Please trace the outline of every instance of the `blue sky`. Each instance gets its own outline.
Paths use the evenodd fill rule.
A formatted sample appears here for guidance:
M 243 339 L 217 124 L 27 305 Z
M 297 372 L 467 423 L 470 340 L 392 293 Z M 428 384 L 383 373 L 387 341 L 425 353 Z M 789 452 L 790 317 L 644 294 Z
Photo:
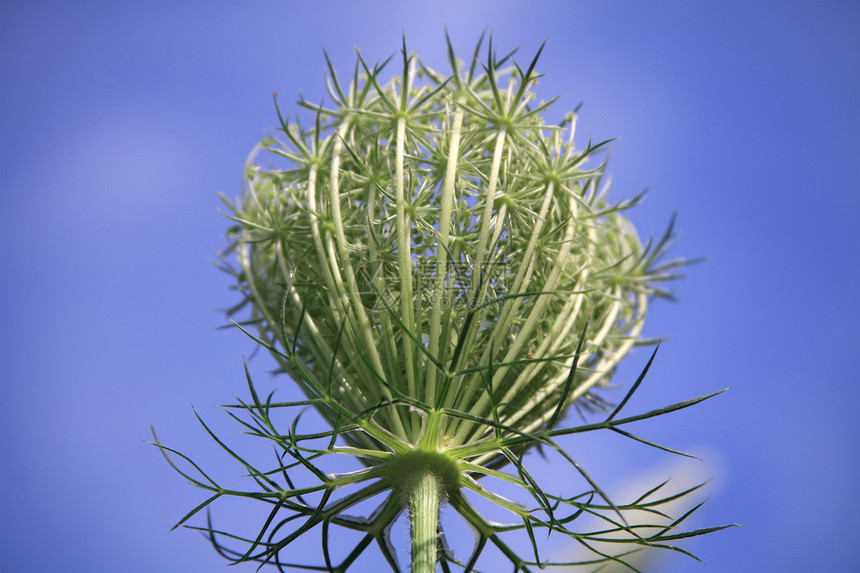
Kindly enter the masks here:
M 371 62 L 397 51 L 404 30 L 410 47 L 432 67 L 445 67 L 444 29 L 464 55 L 486 28 L 501 48 L 520 47 L 525 61 L 548 39 L 541 61 L 540 96 L 562 95 L 551 119 L 583 102 L 578 131 L 579 140 L 616 138 L 609 167 L 616 200 L 652 188 L 632 218 L 643 235 L 661 232 L 673 212 L 678 211 L 679 255 L 709 257 L 676 286 L 680 304 L 655 304 L 646 329 L 648 335 L 669 337 L 631 408 L 644 410 L 730 386 L 733 390 L 699 407 L 640 429 L 647 437 L 705 458 L 678 466 L 668 454 L 595 437 L 592 472 L 616 492 L 641 475 L 714 477 L 695 525 L 744 524 L 687 544 L 708 566 L 673 554 L 654 568 L 661 571 L 839 572 L 860 570 L 855 522 L 860 508 L 857 414 L 860 301 L 860 2 L 813 2 L 524 2 L 442 1 L 429 8 L 418 2 L 0 2 L 0 314 L 3 318 L 0 371 L 4 409 L 0 424 L 0 570 L 7 572 L 226 572 L 226 565 L 197 534 L 167 529 L 204 497 L 171 471 L 154 447 L 144 445 L 151 424 L 168 443 L 189 452 L 218 475 L 237 476 L 241 470 L 214 447 L 194 419 L 190 403 L 220 431 L 238 440 L 235 428 L 215 406 L 243 392 L 242 358 L 254 348 L 238 331 L 215 330 L 233 299 L 228 280 L 211 265 L 227 226 L 215 194 L 238 195 L 244 159 L 275 117 L 270 95 L 324 97 L 324 45 L 339 70 L 351 70 L 356 45 Z M 263 355 L 251 362 L 260 384 L 286 398 L 293 392 L 289 380 L 268 377 Z M 648 357 L 641 351 L 630 356 L 615 382 L 629 385 Z M 236 525 L 247 519 L 240 508 L 223 508 Z M 544 467 L 546 479 L 563 479 Z

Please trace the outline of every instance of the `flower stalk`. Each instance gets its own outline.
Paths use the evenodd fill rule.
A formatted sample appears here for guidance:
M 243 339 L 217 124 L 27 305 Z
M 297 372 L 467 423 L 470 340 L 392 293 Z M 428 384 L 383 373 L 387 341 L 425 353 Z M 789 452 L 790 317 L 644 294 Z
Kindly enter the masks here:
M 407 502 L 410 518 L 412 555 L 411 553 L 412 573 L 433 573 L 436 569 L 436 564 L 438 519 L 440 502 L 440 486 L 438 478 L 432 471 L 425 470 L 412 478 L 409 489 Z
M 469 66 L 462 65 L 448 42 L 451 74 L 434 71 L 407 52 L 404 39 L 400 73 L 384 84 L 381 76 L 386 64 L 369 66 L 359 54 L 350 86 L 341 84 L 328 58 L 330 106 L 298 102 L 313 117 L 310 128 L 285 120 L 275 99 L 280 127 L 256 149 L 247 166 L 245 191 L 236 203 L 227 201 L 233 226 L 223 269 L 235 277 L 242 302 L 230 312 L 235 325 L 269 351 L 280 371 L 298 384 L 306 399 L 287 403 L 261 398 L 246 368 L 250 399 L 224 407 L 253 436 L 271 442 L 277 454 L 274 467 L 261 470 L 209 432 L 256 484 L 252 492 L 225 488 L 177 451 L 155 441 L 175 470 L 212 495 L 176 524 L 204 531 L 221 554 L 237 562 L 306 567 L 282 558 L 294 540 L 321 530 L 324 571 L 346 571 L 374 541 L 393 570 L 402 570 L 387 533 L 402 511 L 410 516 L 412 571 L 423 573 L 454 564 L 469 572 L 477 566 L 485 548 L 492 545 L 519 570 L 564 563 L 542 557 L 535 530 L 565 535 L 591 555 L 574 564 L 624 563 L 623 553 L 609 554 L 596 547 L 602 541 L 687 552 L 669 543 L 722 528 L 680 531 L 681 518 L 669 527 L 629 526 L 624 513 L 655 514 L 678 495 L 659 495 L 660 485 L 634 501 L 614 502 L 564 446 L 567 435 L 609 430 L 665 451 L 686 455 L 631 433 L 627 425 L 687 408 L 717 393 L 634 416 L 620 413 L 647 374 L 651 361 L 616 408 L 599 391 L 640 337 L 650 299 L 670 296 L 664 287 L 689 260 L 664 260 L 673 238 L 672 224 L 661 238 L 643 243 L 624 214 L 642 198 L 610 204 L 604 162 L 594 163 L 606 143 L 574 146 L 575 113 L 549 126 L 541 115 L 554 101 L 535 103 L 538 53 L 525 69 L 489 47 L 485 60 L 479 63 L 480 43 Z M 185 523 L 222 496 L 243 497 L 269 506 L 269 516 L 257 533 L 246 536 Z M 535 447 L 560 458 L 583 489 L 571 498 L 548 493 L 526 468 L 526 455 Z M 443 503 L 464 519 L 477 535 L 471 554 L 455 554 L 444 545 L 438 511 Z M 282 426 L 279 412 L 312 406 L 329 429 L 309 432 Z M 362 532 L 362 540 L 338 562 L 330 550 L 330 538 L 338 528 Z M 531 546 L 531 555 L 519 555 L 500 535 L 520 530 Z M 474 506 L 480 500 L 508 513 L 511 524 L 488 520 Z M 524 499 L 509 500 L 483 485 L 500 481 L 521 491 Z M 596 532 L 578 530 L 581 515 L 599 516 L 605 527 Z M 330 474 L 321 468 L 329 459 L 352 461 L 351 471 Z M 375 511 L 361 517 L 350 513 L 357 505 L 382 497 Z M 565 414 L 572 408 L 596 421 L 565 425 Z M 228 547 L 222 539 L 245 544 L 243 551 Z M 304 475 L 315 485 L 298 485 L 296 474 Z

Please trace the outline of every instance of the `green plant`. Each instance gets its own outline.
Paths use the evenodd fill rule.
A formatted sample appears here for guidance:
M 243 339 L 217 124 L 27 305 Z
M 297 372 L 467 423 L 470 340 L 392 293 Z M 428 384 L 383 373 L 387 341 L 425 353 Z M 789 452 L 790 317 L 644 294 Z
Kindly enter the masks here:
M 249 307 L 251 316 L 235 324 L 265 348 L 307 397 L 287 404 L 260 397 L 248 373 L 250 400 L 225 407 L 250 435 L 270 441 L 277 453 L 274 467 L 262 470 L 226 446 L 204 423 L 212 438 L 243 466 L 257 486 L 250 492 L 223 488 L 181 453 L 155 441 L 175 470 L 212 495 L 180 520 L 179 526 L 221 496 L 255 499 L 271 509 L 254 538 L 202 527 L 219 552 L 231 559 L 286 567 L 280 551 L 312 529 L 321 530 L 325 570 L 344 571 L 374 541 L 395 571 L 401 568 L 388 540 L 391 524 L 405 510 L 410 517 L 412 571 L 423 573 L 453 566 L 472 570 L 487 543 L 494 545 L 520 570 L 552 564 L 542 559 L 536 532 L 563 534 L 593 553 L 579 564 L 624 563 L 625 552 L 605 552 L 594 544 L 606 541 L 687 552 L 671 542 L 722 528 L 682 531 L 679 526 L 690 512 L 666 525 L 628 525 L 625 512 L 661 515 L 660 506 L 690 492 L 659 497 L 660 485 L 631 502 L 615 504 L 558 440 L 564 436 L 605 429 L 674 453 L 625 429 L 632 423 L 692 406 L 720 392 L 638 415 L 622 415 L 622 410 L 643 380 L 654 356 L 616 407 L 596 393 L 639 339 L 650 298 L 668 296 L 662 285 L 688 260 L 663 261 L 672 239 L 672 224 L 661 238 L 643 245 L 623 213 L 640 199 L 608 204 L 603 164 L 588 167 L 606 142 L 575 148 L 573 112 L 558 126 L 546 125 L 541 115 L 553 102 L 535 102 L 537 54 L 526 69 L 494 53 L 491 40 L 484 64 L 479 62 L 480 41 L 469 66 L 460 64 L 448 42 L 451 76 L 430 70 L 403 47 L 401 72 L 384 85 L 379 77 L 386 64 L 370 67 L 359 54 L 350 86 L 342 85 L 328 58 L 330 107 L 299 101 L 314 116 L 310 128 L 288 122 L 278 108 L 279 128 L 257 148 L 247 164 L 245 193 L 231 208 L 230 249 L 239 266 L 223 265 L 235 278 L 242 300 L 232 314 Z M 582 481 L 584 491 L 570 498 L 547 493 L 525 466 L 525 454 L 535 448 L 560 457 Z M 473 527 L 477 540 L 473 554 L 461 559 L 447 550 L 438 519 L 440 505 L 445 503 Z M 279 410 L 313 406 L 331 429 L 299 433 L 297 415 L 288 426 L 279 424 Z M 328 551 L 333 527 L 361 531 L 360 542 L 337 564 Z M 468 497 L 482 497 L 508 512 L 514 524 L 498 524 L 480 515 Z M 491 480 L 518 488 L 531 505 L 512 501 L 482 486 Z M 322 470 L 328 457 L 355 459 L 359 470 L 338 474 Z M 564 416 L 572 405 L 600 421 L 566 426 Z M 522 529 L 531 549 L 524 557 L 503 536 Z M 578 517 L 599 516 L 606 526 L 598 532 L 577 531 Z M 370 499 L 381 499 L 377 509 L 366 517 L 350 516 L 350 509 Z M 315 476 L 316 484 L 295 486 L 291 471 Z M 198 474 L 179 468 L 169 454 L 185 459 Z M 256 158 L 265 149 L 271 164 L 262 167 Z M 245 546 L 235 551 L 220 540 L 224 537 Z

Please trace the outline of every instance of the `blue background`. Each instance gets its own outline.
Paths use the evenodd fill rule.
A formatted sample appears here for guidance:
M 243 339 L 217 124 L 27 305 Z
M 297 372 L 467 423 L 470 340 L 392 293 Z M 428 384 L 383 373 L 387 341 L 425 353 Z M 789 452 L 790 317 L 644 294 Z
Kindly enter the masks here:
M 341 72 L 350 73 L 356 45 L 371 62 L 397 51 L 404 30 L 410 47 L 432 66 L 445 70 L 444 29 L 465 58 L 483 29 L 491 31 L 501 51 L 521 46 L 520 62 L 528 60 L 546 38 L 539 95 L 563 94 L 550 119 L 584 101 L 577 139 L 621 137 L 612 147 L 613 198 L 620 199 L 652 187 L 644 205 L 631 215 L 642 234 L 661 232 L 673 211 L 679 211 L 679 255 L 710 257 L 677 286 L 680 304 L 656 303 L 645 332 L 670 337 L 629 411 L 639 411 L 731 386 L 733 390 L 697 408 L 639 428 L 644 436 L 705 457 L 676 467 L 668 454 L 595 436 L 590 470 L 613 492 L 641 474 L 693 473 L 713 478 L 695 526 L 737 523 L 744 525 L 687 543 L 708 565 L 672 554 L 655 571 L 860 571 L 857 413 L 860 298 L 860 12 L 859 2 L 458 2 L 411 2 L 2 2 L 0 281 L 2 413 L 0 420 L 0 569 L 5 572 L 227 572 L 226 565 L 196 533 L 166 530 L 205 496 L 172 472 L 154 447 L 145 445 L 151 423 L 168 443 L 192 454 L 216 475 L 239 476 L 242 469 L 215 448 L 194 419 L 189 403 L 233 441 L 237 429 L 215 406 L 245 393 L 241 357 L 253 353 L 253 345 L 236 330 L 215 330 L 234 299 L 227 279 L 208 262 L 226 242 L 216 192 L 237 196 L 244 158 L 274 119 L 271 92 L 279 91 L 284 105 L 300 92 L 316 102 L 325 95 L 323 45 Z M 263 355 L 251 362 L 262 388 L 293 396 L 290 381 L 267 376 Z M 648 357 L 642 350 L 630 356 L 615 382 L 627 386 Z M 243 508 L 226 508 L 215 516 L 241 525 Z M 398 531 L 401 555 L 406 546 L 405 524 Z M 545 480 L 567 479 L 544 467 Z

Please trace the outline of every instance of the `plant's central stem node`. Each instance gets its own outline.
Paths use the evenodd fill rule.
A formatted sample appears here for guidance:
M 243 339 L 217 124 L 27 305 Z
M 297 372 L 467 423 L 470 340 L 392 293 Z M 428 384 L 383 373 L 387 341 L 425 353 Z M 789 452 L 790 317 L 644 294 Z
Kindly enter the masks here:
M 418 481 L 424 479 L 428 474 L 432 476 L 443 502 L 447 496 L 448 492 L 455 491 L 459 488 L 459 474 L 455 460 L 441 452 L 416 449 L 396 456 L 387 465 L 388 473 L 393 482 L 395 487 L 403 496 L 408 497 Z

